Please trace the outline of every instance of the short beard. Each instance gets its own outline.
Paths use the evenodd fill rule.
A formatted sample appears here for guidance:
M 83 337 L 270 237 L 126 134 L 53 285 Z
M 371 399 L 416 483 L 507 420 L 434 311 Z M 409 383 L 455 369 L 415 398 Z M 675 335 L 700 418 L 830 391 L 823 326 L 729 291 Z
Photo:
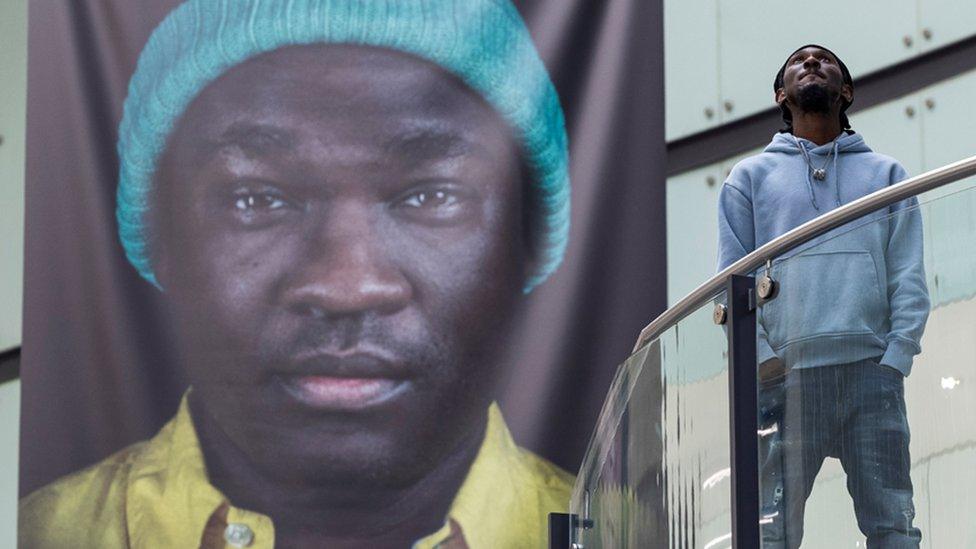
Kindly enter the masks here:
M 826 87 L 818 84 L 811 84 L 800 89 L 797 94 L 797 105 L 804 113 L 829 114 L 831 105 L 835 101 L 836 97 L 829 92 Z

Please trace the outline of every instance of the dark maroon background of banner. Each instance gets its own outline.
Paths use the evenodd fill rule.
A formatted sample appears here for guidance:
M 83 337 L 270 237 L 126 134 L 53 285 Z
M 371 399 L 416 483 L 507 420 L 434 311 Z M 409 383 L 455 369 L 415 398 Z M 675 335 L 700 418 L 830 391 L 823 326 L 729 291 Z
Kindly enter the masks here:
M 174 412 L 187 381 L 171 349 L 171 334 L 159 305 L 160 294 L 141 279 L 125 259 L 116 235 L 114 213 L 118 163 L 114 147 L 126 88 L 138 54 L 153 28 L 179 1 L 65 0 L 30 2 L 27 157 L 27 213 L 24 339 L 22 358 L 21 494 L 94 462 L 131 443 L 150 437 Z M 518 442 L 575 473 L 617 364 L 627 357 L 640 329 L 666 307 L 663 93 L 663 9 L 661 0 L 525 0 L 518 3 L 559 92 L 567 117 L 571 143 L 573 213 L 570 246 L 564 263 L 555 276 L 534 292 L 509 353 L 509 377 L 501 381 L 503 409 Z

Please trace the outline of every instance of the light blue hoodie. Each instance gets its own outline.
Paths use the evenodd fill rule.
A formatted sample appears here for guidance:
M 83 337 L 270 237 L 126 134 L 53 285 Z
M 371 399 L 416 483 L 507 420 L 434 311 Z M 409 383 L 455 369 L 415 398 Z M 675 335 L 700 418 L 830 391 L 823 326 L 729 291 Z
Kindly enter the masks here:
M 779 296 L 759 309 L 758 362 L 778 356 L 790 367 L 799 368 L 848 363 L 882 355 L 881 362 L 908 375 L 928 316 L 929 300 L 924 275 L 921 218 L 914 198 L 853 221 L 775 260 L 771 274 L 780 284 Z M 719 202 L 719 271 L 780 235 L 839 206 L 907 178 L 901 165 L 890 157 L 872 152 L 858 133 L 845 133 L 823 146 L 779 132 L 762 152 L 735 165 L 722 189 Z M 796 142 L 808 151 L 812 164 L 818 169 L 826 163 L 826 179 L 816 181 Z

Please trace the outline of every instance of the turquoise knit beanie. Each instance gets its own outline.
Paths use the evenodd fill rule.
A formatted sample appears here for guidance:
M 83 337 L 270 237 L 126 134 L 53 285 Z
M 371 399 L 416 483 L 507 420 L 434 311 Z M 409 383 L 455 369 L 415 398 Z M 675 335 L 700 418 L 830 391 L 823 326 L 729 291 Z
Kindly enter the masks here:
M 428 60 L 461 78 L 484 98 L 517 132 L 532 176 L 532 211 L 540 217 L 536 272 L 531 273 L 523 290 L 527 292 L 542 282 L 560 265 L 568 241 L 570 198 L 567 137 L 560 101 L 518 12 L 508 0 L 189 0 L 171 12 L 149 37 L 130 83 L 119 130 L 120 179 L 117 196 L 119 235 L 128 259 L 145 279 L 159 287 L 153 271 L 146 223 L 155 171 L 169 135 L 182 113 L 203 89 L 230 68 L 254 56 L 286 46 L 309 44 L 355 44 L 395 49 Z

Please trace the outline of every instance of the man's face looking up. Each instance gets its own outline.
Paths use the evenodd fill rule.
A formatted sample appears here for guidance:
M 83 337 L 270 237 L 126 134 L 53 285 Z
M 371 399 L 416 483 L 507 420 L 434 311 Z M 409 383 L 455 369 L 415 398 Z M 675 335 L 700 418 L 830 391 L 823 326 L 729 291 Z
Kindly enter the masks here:
M 478 94 L 441 68 L 405 54 L 368 47 L 318 45 L 283 48 L 252 59 L 229 70 L 199 94 L 173 129 L 155 181 L 155 267 L 178 321 L 181 348 L 192 377 L 191 405 L 195 416 L 204 415 L 226 441 L 269 477 L 296 483 L 403 486 L 418 480 L 447 455 L 481 435 L 500 338 L 519 299 L 528 267 L 523 215 L 523 179 L 518 148 L 507 125 Z
M 785 101 L 789 108 L 798 108 L 803 112 L 827 114 L 835 105 L 839 108 L 844 100 L 850 102 L 853 98 L 853 89 L 844 82 L 843 72 L 837 60 L 831 53 L 816 47 L 807 47 L 796 52 L 788 59 L 783 75 L 783 87 L 776 91 L 776 103 L 781 104 Z

